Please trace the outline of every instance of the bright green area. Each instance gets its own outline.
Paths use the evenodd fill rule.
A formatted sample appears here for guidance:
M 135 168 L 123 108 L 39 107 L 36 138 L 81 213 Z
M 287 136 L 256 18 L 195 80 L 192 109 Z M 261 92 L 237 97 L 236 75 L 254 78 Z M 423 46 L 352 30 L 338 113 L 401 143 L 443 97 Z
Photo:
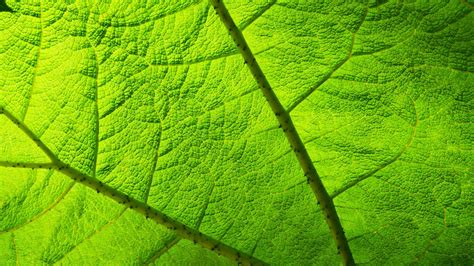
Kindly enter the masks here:
M 230 37 L 207 1 L 114 1 L 95 3 L 88 1 L 6 1 L 15 12 L 0 12 L 0 105 L 19 119 L 62 161 L 216 239 L 271 264 L 305 264 L 332 265 L 340 263 L 333 240 L 287 140 Z M 474 252 L 473 158 L 474 24 L 473 5 L 465 1 L 375 2 L 346 4 L 335 1 L 228 1 L 228 6 L 274 90 L 289 112 L 330 194 L 335 196 L 334 200 L 356 262 L 372 264 L 472 265 Z M 8 168 L 1 162 L 50 162 L 49 158 L 15 125 L 0 113 L 0 265 L 78 264 L 197 264 L 220 265 L 232 262 L 189 241 L 177 239 L 174 233 L 136 213 L 53 170 Z

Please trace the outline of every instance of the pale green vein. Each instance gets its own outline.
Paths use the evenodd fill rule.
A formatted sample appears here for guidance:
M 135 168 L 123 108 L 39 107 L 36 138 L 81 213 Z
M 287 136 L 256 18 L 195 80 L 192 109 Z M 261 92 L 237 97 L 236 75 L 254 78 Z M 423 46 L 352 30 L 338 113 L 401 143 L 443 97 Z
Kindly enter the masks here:
M 209 109 L 206 109 L 202 112 L 197 113 L 193 114 L 193 119 L 199 119 L 207 115 L 212 112 L 221 109 L 219 108 L 224 108 L 223 105 L 218 105 Z M 237 96 L 231 98 L 226 101 L 225 103 L 231 103 L 235 101 L 241 100 L 241 98 L 243 98 L 249 95 L 258 91 L 260 90 L 257 88 L 245 92 Z M 189 122 L 187 119 L 192 119 L 188 117 L 188 118 L 178 121 L 175 125 L 177 127 Z M 254 134 L 254 135 L 260 133 L 271 130 L 272 129 L 267 129 L 269 130 L 264 130 Z M 184 142 L 180 142 L 175 148 L 180 147 L 183 143 Z M 163 156 L 167 154 L 167 152 L 163 153 L 159 155 Z
M 167 252 L 181 240 L 179 237 L 175 236 L 171 238 L 170 238 L 161 249 L 157 250 L 152 256 L 143 263 L 143 265 L 149 265 L 153 263 L 158 259 L 164 254 Z
M 26 222 L 18 225 L 0 233 L 1 234 L 7 232 L 13 232 L 37 220 L 55 208 L 66 196 L 71 190 L 75 184 L 76 183 L 72 182 L 51 205 L 35 216 L 30 219 Z
M 375 51 L 367 52 L 358 52 L 355 54 L 353 54 L 353 57 L 365 56 L 370 55 L 376 55 L 379 53 L 386 52 L 392 49 L 397 48 L 402 46 L 408 42 L 412 39 L 413 39 L 416 34 L 418 25 L 416 25 L 413 29 L 410 35 L 408 36 L 402 40 L 398 40 L 395 44 L 391 45 L 388 45 L 384 47 L 382 47 Z
M 376 234 L 381 231 L 382 231 L 390 226 L 390 224 L 388 223 L 386 224 L 384 224 L 378 227 L 373 230 L 365 232 L 361 234 L 354 236 L 349 239 L 349 242 L 353 241 L 360 238 L 365 238 L 363 239 L 367 240 L 366 236 L 372 234 Z M 337 207 L 348 208 L 344 206 L 343 206 L 339 206 Z M 398 213 L 398 211 L 391 211 L 394 213 Z M 353 209 L 355 208 L 351 208 L 349 209 Z M 359 210 L 361 209 L 356 209 Z
M 159 158 L 159 150 L 163 132 L 162 127 L 162 120 L 160 117 L 160 121 L 159 126 L 160 126 L 159 130 L 159 134 L 158 143 L 156 148 L 154 157 L 153 159 L 153 163 L 150 174 L 149 181 L 147 182 L 146 189 L 144 197 L 144 202 L 147 203 L 148 201 L 149 196 L 153 180 L 154 174 L 157 164 L 157 162 Z
M 464 74 L 474 74 L 474 71 L 471 71 L 467 69 L 461 69 L 452 67 L 448 65 L 436 65 L 426 64 L 423 64 L 419 65 L 415 65 L 411 67 L 415 69 L 420 68 L 434 68 L 445 69 L 456 73 L 458 72 Z M 466 67 L 468 67 L 467 64 Z
M 317 82 L 317 84 L 313 86 L 308 90 L 304 93 L 286 109 L 289 113 L 293 110 L 305 100 L 310 96 L 328 80 L 335 72 L 351 58 L 352 54 L 352 46 L 351 47 L 349 54 L 333 68 Z M 352 40 L 352 45 L 354 44 L 354 37 Z
M 99 116 L 98 97 L 98 84 L 99 64 L 97 54 L 95 49 L 90 40 L 88 40 L 90 47 L 92 50 L 94 56 L 95 66 L 94 81 L 96 82 L 94 83 L 95 89 L 94 102 L 95 120 L 96 118 L 95 125 L 95 140 L 94 158 L 93 165 L 93 171 L 94 175 L 96 174 L 99 145 L 100 141 L 99 140 L 100 120 Z
M 26 116 L 29 109 L 29 104 L 31 100 L 34 85 L 35 85 L 38 74 L 38 67 L 40 59 L 41 52 L 43 40 L 43 30 L 44 32 L 42 17 L 43 17 L 42 10 L 42 4 L 41 0 L 39 2 L 39 9 L 40 15 L 39 13 L 40 29 L 39 42 L 38 47 L 38 51 L 36 55 L 36 59 L 33 66 L 33 77 L 32 81 L 28 95 L 28 97 L 26 97 L 27 102 L 25 104 L 25 111 L 21 119 L 22 120 L 24 120 Z
M 227 234 L 233 226 L 235 222 L 235 220 L 232 220 L 227 227 L 222 233 L 220 237 L 219 238 L 220 241 L 224 236 L 228 235 Z M 235 216 L 237 218 L 238 218 L 242 210 L 242 208 L 240 208 L 238 212 Z
M 96 119 L 104 119 L 108 116 L 112 114 L 116 111 L 120 109 L 122 107 L 131 99 L 132 99 L 135 94 L 139 91 L 147 89 L 143 86 L 142 86 L 138 88 L 133 90 L 132 91 L 127 97 L 125 97 L 118 102 L 114 105 L 114 108 L 110 108 L 110 109 L 106 111 L 99 117 Z M 133 76 L 140 74 L 146 71 L 150 66 L 146 66 L 146 67 L 142 69 L 136 73 L 133 74 Z
M 346 124 L 344 124 L 338 127 L 333 128 L 330 130 L 319 135 L 313 137 L 309 139 L 304 142 L 305 145 L 314 141 L 318 139 L 320 139 L 332 133 L 337 132 L 337 131 L 350 126 L 353 124 L 357 123 L 364 119 L 364 117 L 361 118 L 357 119 L 356 119 Z
M 263 232 L 260 232 L 259 236 L 255 242 L 255 244 L 254 244 L 250 253 L 252 255 L 254 255 L 257 248 L 260 242 L 264 236 L 265 230 L 265 226 L 262 231 Z M 266 225 L 268 224 L 267 222 Z
M 266 6 L 261 9 L 251 18 L 243 23 L 239 26 L 240 30 L 243 31 L 254 22 L 259 18 L 273 6 L 277 1 L 278 0 L 273 0 L 266 5 Z
M 400 159 L 400 158 L 407 150 L 412 144 L 415 138 L 416 134 L 416 130 L 419 123 L 419 120 L 417 112 L 415 103 L 413 102 L 416 118 L 415 124 L 413 125 L 413 129 L 412 133 L 404 147 L 400 151 L 399 153 L 395 155 L 392 159 L 388 160 L 380 165 L 376 168 L 368 172 L 356 177 L 351 181 L 346 184 L 342 187 L 335 191 L 331 196 L 332 199 L 338 196 L 342 193 L 351 188 L 355 186 L 366 179 L 374 175 Z
M 196 229 L 199 229 L 204 218 L 210 202 L 210 199 L 214 190 L 215 186 L 216 180 L 212 180 L 211 189 L 209 193 L 206 198 L 206 200 L 200 214 L 198 218 L 198 220 L 196 224 Z
M 250 70 L 254 78 L 260 86 L 261 90 L 280 124 L 290 144 L 296 155 L 301 167 L 304 172 L 309 184 L 322 208 L 325 219 L 336 243 L 345 265 L 355 265 L 354 260 L 333 202 L 322 183 L 322 182 L 302 141 L 296 130 L 288 111 L 284 109 L 256 60 L 245 39 L 242 32 L 238 29 L 223 2 L 219 0 L 210 0 L 222 22 L 226 27 L 232 37 Z
M 420 260 L 422 260 L 423 256 L 424 258 L 428 252 L 429 252 L 431 247 L 432 247 L 434 242 L 442 236 L 447 230 L 447 228 L 445 227 L 439 231 L 434 237 L 430 239 L 426 247 L 420 254 L 416 256 L 414 260 L 411 264 L 413 265 L 418 264 Z
M 91 238 L 99 233 L 108 227 L 114 224 L 123 214 L 127 209 L 125 206 L 117 215 L 116 215 L 106 223 L 93 232 L 76 244 L 66 252 L 62 254 L 61 255 L 54 263 L 55 264 L 59 263 L 61 260 L 65 258 L 67 254 L 71 252 L 87 240 Z
M 187 239 L 200 244 L 201 246 L 245 265 L 262 265 L 267 264 L 262 261 L 238 250 L 180 222 L 155 209 L 147 204 L 130 197 L 124 193 L 117 190 L 99 180 L 93 176 L 89 176 L 81 172 L 67 164 L 59 160 L 49 148 L 40 140 L 34 134 L 24 123 L 20 121 L 7 110 L 0 107 L 0 114 L 2 113 L 15 124 L 29 137 L 33 140 L 44 153 L 51 159 L 57 170 L 74 180 L 76 182 L 93 189 L 98 192 L 131 209 L 132 209 L 148 218 L 150 218 L 169 229 L 174 231 L 182 238 Z
M 317 84 L 312 87 L 303 94 L 293 103 L 287 108 L 287 112 L 289 112 L 289 113 L 306 99 L 311 95 L 319 88 L 339 69 L 352 57 L 353 47 L 354 49 L 355 38 L 356 34 L 365 20 L 366 17 L 368 12 L 368 7 L 359 25 L 356 29 L 352 34 L 351 39 L 351 45 L 348 53 L 346 57 L 337 64 L 317 82 Z

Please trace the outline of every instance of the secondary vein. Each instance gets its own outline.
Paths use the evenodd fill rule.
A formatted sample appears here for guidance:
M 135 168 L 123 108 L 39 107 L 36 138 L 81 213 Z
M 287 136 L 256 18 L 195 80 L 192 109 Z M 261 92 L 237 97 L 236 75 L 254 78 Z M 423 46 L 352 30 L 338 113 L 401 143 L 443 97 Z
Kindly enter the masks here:
M 0 114 L 3 114 L 23 131 L 28 137 L 32 139 L 45 154 L 51 159 L 52 163 L 30 163 L 30 166 L 47 166 L 64 174 L 72 179 L 76 182 L 91 188 L 96 191 L 131 209 L 136 211 L 164 226 L 171 230 L 175 231 L 177 235 L 181 238 L 187 239 L 199 244 L 203 247 L 234 260 L 243 265 L 265 265 L 266 263 L 250 255 L 240 251 L 228 245 L 182 223 L 157 210 L 145 203 L 132 198 L 127 195 L 104 183 L 94 176 L 89 176 L 81 172 L 57 158 L 54 154 L 24 123 L 17 119 L 14 115 L 4 108 L 0 107 Z M 2 166 L 15 166 L 8 162 L 4 162 Z M 18 166 L 23 167 L 27 163 L 22 163 Z
M 337 248 L 343 259 L 345 265 L 355 265 L 355 263 L 340 221 L 338 216 L 332 199 L 327 192 L 297 131 L 288 112 L 282 105 L 277 97 L 250 49 L 241 31 L 235 24 L 222 0 L 210 0 L 217 14 L 229 32 L 244 59 L 244 63 L 248 66 L 254 78 L 257 82 L 263 94 L 279 122 L 282 129 L 289 142 L 291 147 L 295 153 L 300 165 L 304 172 L 308 182 L 316 197 L 324 214 L 324 217 L 335 240 Z

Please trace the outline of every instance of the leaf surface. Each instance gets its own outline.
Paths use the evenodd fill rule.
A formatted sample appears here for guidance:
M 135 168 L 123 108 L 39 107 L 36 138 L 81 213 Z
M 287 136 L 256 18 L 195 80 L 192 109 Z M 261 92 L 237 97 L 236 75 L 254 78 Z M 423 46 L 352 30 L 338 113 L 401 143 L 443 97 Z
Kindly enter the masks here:
M 13 12 L 0 12 L 0 107 L 4 110 L 0 117 L 0 264 L 177 264 L 204 263 L 214 265 L 235 263 L 229 258 L 219 255 L 219 245 L 212 250 L 208 242 L 182 238 L 182 232 L 197 232 L 239 252 L 270 264 L 305 264 L 332 265 L 340 263 L 336 246 L 296 157 L 255 80 L 226 29 L 207 1 L 109 1 L 98 4 L 86 1 L 6 1 Z M 227 7 L 281 103 L 286 108 L 334 203 L 357 264 L 472 264 L 473 251 L 472 120 L 474 72 L 474 22 L 471 3 L 460 1 L 432 3 L 418 2 L 348 3 L 311 1 L 226 1 Z M 128 197 L 190 230 L 153 221 L 129 208 L 138 206 L 117 202 Z

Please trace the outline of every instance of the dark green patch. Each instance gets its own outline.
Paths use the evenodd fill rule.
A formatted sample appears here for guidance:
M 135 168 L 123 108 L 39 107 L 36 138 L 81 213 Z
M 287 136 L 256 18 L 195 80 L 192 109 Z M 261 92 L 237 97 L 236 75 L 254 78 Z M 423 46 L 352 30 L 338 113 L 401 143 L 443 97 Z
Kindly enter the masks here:
M 13 12 L 13 11 L 5 2 L 5 0 L 0 0 L 0 12 Z

